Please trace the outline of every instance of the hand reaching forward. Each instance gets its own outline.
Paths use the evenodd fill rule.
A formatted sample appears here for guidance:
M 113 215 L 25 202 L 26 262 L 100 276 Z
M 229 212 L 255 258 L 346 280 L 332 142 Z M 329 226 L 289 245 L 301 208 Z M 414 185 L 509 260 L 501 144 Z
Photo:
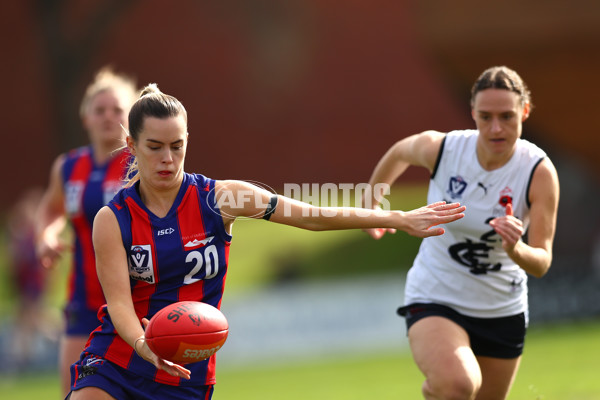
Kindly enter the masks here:
M 162 359 L 152 352 L 146 343 L 144 338 L 136 339 L 134 345 L 134 349 L 139 356 L 151 363 L 158 369 L 162 369 L 171 375 L 190 380 L 191 371 L 178 364 Z M 146 318 L 143 318 L 142 322 L 145 329 L 150 321 Z
M 405 226 L 400 228 L 410 235 L 423 238 L 433 236 L 438 236 L 445 233 L 444 228 L 439 228 L 429 229 L 435 226 L 452 222 L 464 217 L 464 212 L 467 206 L 462 206 L 458 203 L 447 203 L 443 201 L 430 204 L 420 208 L 402 213 L 407 221 Z
M 448 203 L 441 201 L 413 210 L 405 212 L 399 211 L 394 211 L 394 213 L 398 213 L 402 218 L 398 225 L 398 229 L 402 230 L 413 236 L 422 238 L 444 234 L 445 230 L 442 228 L 429 229 L 435 226 L 452 222 L 464 217 L 465 206 L 462 206 L 458 203 Z M 375 239 L 380 239 L 386 232 L 395 233 L 396 229 L 390 228 L 364 229 L 364 231 Z
M 524 232 L 523 222 L 515 217 L 514 218 L 513 208 L 511 203 L 506 205 L 506 216 L 495 218 L 489 222 L 489 223 L 500 236 L 502 239 L 502 245 L 504 250 L 510 253 L 521 239 Z

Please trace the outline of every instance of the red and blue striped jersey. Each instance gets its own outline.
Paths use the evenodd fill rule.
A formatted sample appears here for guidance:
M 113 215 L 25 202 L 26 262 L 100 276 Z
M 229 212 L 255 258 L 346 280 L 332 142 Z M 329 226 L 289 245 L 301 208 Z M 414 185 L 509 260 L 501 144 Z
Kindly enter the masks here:
M 102 165 L 97 165 L 93 157 L 91 145 L 71 150 L 67 155 L 62 167 L 62 174 L 65 203 L 65 212 L 74 230 L 74 247 L 73 262 L 68 283 L 67 308 L 75 310 L 89 310 L 95 314 L 99 307 L 105 303 L 103 293 L 97 277 L 95 263 L 95 256 L 92 243 L 92 223 L 98 211 L 109 202 L 123 185 L 130 153 L 125 149 L 117 153 Z
M 159 218 L 146 208 L 138 193 L 139 182 L 131 187 L 121 190 L 109 204 L 119 223 L 123 244 L 127 254 L 131 290 L 135 311 L 139 320 L 145 317 L 149 319 L 159 310 L 172 303 L 182 301 L 201 301 L 220 308 L 226 277 L 231 237 L 226 231 L 220 212 L 216 205 L 214 191 L 215 181 L 201 175 L 185 173 L 178 195 L 166 217 Z M 102 325 L 92 333 L 84 351 L 106 359 L 141 376 L 172 385 L 209 385 L 215 383 L 215 355 L 206 360 L 186 365 L 191 371 L 191 379 L 187 380 L 174 377 L 161 370 L 157 370 L 152 364 L 139 357 L 135 352 L 116 332 L 106 306 L 100 309 L 98 316 L 102 321 Z

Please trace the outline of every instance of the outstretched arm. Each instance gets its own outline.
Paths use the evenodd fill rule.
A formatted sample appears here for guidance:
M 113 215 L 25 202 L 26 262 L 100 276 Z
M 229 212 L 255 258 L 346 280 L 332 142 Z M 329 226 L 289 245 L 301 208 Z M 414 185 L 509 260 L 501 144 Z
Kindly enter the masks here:
M 440 147 L 445 134 L 437 131 L 425 131 L 425 132 L 407 137 L 395 143 L 383 156 L 377 164 L 370 178 L 369 183 L 372 188 L 379 188 L 390 187 L 406 170 L 410 166 L 418 166 L 427 168 L 431 172 L 432 172 L 439 153 Z M 371 191 L 371 198 L 362 198 L 362 207 L 376 208 L 385 194 L 381 192 Z M 381 238 L 386 232 L 395 233 L 394 229 L 365 229 L 365 232 L 376 239 Z
M 440 228 L 429 229 L 435 226 L 451 222 L 463 217 L 465 208 L 457 203 L 447 204 L 442 202 L 433 204 L 410 211 L 390 211 L 366 209 L 350 207 L 318 207 L 283 196 L 277 196 L 277 207 L 270 217 L 270 221 L 304 229 L 317 231 L 330 230 L 381 228 L 399 229 L 417 237 L 425 237 L 444 234 L 444 230 Z M 262 218 L 273 194 L 263 189 L 242 181 L 218 181 L 215 193 L 226 225 L 230 226 L 236 217 Z M 220 198 L 229 200 L 219 202 Z

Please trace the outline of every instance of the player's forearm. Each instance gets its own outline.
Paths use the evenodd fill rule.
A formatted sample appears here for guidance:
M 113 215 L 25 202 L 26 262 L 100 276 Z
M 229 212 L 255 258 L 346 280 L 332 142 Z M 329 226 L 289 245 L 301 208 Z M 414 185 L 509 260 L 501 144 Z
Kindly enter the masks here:
M 124 303 L 112 301 L 107 303 L 110 316 L 117 332 L 121 338 L 131 346 L 133 347 L 135 340 L 144 334 L 144 330 L 141 323 L 136 314 L 132 305 L 128 305 Z
M 512 260 L 529 274 L 539 278 L 545 275 L 550 267 L 552 260 L 552 253 L 543 248 L 538 248 L 530 246 L 521 241 L 520 240 L 511 251 L 507 251 L 507 253 Z
M 305 207 L 302 215 L 291 218 L 289 224 L 304 229 L 315 231 L 354 229 L 385 228 L 397 228 L 401 221 L 401 212 L 392 212 L 380 210 L 372 210 L 360 208 L 346 207 Z M 392 221 L 398 221 L 394 225 Z M 393 219 L 389 218 L 394 215 Z

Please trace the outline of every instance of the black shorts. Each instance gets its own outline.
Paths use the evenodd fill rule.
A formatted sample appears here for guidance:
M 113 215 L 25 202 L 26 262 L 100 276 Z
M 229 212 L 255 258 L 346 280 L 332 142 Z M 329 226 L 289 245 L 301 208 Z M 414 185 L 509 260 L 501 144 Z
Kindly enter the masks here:
M 407 332 L 413 324 L 423 318 L 431 316 L 438 316 L 446 318 L 456 323 L 464 329 L 469 335 L 471 348 L 475 355 L 507 359 L 516 358 L 522 354 L 526 331 L 526 320 L 524 312 L 513 316 L 494 318 L 476 318 L 463 315 L 449 307 L 433 303 L 417 303 L 398 308 L 398 314 L 406 318 Z

